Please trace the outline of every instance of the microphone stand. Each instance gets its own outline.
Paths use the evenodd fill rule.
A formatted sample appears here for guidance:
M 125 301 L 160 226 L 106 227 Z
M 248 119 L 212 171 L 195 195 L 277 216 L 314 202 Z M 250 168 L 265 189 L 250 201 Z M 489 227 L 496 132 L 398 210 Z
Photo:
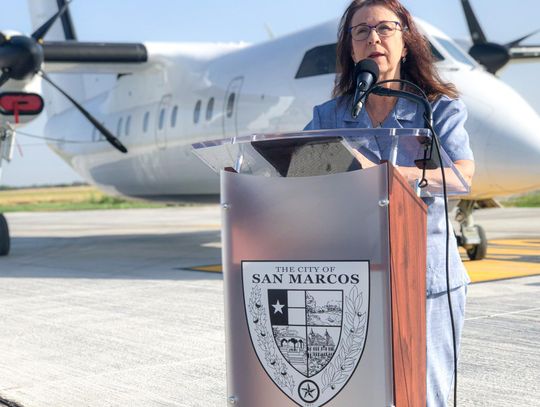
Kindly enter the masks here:
M 423 170 L 421 185 L 421 187 L 427 186 L 427 181 L 425 178 L 425 169 L 434 169 L 438 168 L 437 162 L 432 159 L 433 143 L 433 139 L 437 136 L 433 130 L 433 114 L 431 105 L 425 95 L 420 96 L 411 92 L 387 88 L 377 85 L 369 90 L 368 93 L 372 93 L 381 96 L 403 98 L 414 102 L 423 106 L 425 114 L 423 115 L 425 127 L 431 130 L 433 137 L 426 145 L 426 148 L 424 152 L 424 158 L 420 160 L 414 160 L 417 167 Z M 410 84 L 407 80 L 405 83 Z M 400 79 L 399 82 L 403 82 Z M 428 149 L 429 151 L 429 157 L 428 154 Z
M 426 123 L 426 128 L 429 128 L 433 126 L 433 114 L 431 105 L 425 96 L 421 96 L 408 91 L 398 90 L 382 87 L 380 84 L 370 89 L 367 93 L 373 93 L 380 96 L 397 97 L 401 97 L 415 102 L 423 106 L 428 117 L 424 116 Z

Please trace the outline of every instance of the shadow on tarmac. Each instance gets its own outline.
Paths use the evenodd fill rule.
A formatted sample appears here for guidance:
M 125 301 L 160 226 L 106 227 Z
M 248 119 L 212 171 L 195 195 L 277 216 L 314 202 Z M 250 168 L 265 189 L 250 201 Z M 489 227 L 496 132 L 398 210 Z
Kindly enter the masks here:
M 185 271 L 197 266 L 220 263 L 221 259 L 220 238 L 220 231 L 171 234 L 150 234 L 57 238 L 59 237 L 16 237 L 12 239 L 12 250 L 9 256 L 0 258 L 0 278 L 58 278 L 174 280 L 222 279 L 221 273 Z

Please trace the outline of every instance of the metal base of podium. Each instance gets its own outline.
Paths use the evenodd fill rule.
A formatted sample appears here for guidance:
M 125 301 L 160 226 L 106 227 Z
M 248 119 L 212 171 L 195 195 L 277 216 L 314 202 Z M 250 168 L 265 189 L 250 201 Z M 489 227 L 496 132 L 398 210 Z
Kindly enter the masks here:
M 298 401 L 297 393 L 299 389 L 282 390 L 276 383 L 275 372 L 265 369 L 255 349 L 257 339 L 248 327 L 248 314 L 242 277 L 242 262 L 251 261 L 281 262 L 292 261 L 336 261 L 369 260 L 369 293 L 368 322 L 364 346 L 360 360 L 345 382 L 326 390 L 326 406 L 390 406 L 394 404 L 394 381 L 393 377 L 391 288 L 389 256 L 388 166 L 382 165 L 364 170 L 317 177 L 291 178 L 258 177 L 227 172 L 221 172 L 223 224 L 223 257 L 225 292 L 225 317 L 227 352 L 227 374 L 229 403 L 240 407 L 311 406 L 323 405 L 315 401 Z

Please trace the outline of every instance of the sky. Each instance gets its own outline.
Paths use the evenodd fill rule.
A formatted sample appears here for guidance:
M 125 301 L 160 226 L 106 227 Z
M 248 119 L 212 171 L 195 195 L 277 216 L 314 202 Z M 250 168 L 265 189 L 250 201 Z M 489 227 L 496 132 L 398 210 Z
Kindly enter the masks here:
M 78 39 L 82 41 L 139 42 L 148 41 L 181 42 L 185 41 L 238 42 L 260 43 L 269 39 L 269 30 L 277 37 L 340 17 L 349 2 L 348 0 L 274 0 L 270 1 L 250 0 L 74 0 L 70 6 L 71 13 Z M 80 181 L 82 179 L 39 140 L 19 135 L 13 161 L 4 168 L 0 185 L 18 186 L 47 185 Z M 470 0 L 488 40 L 495 42 L 506 43 L 540 28 L 540 0 L 521 0 L 514 2 L 503 0 Z M 467 26 L 459 0 L 401 0 L 412 14 L 427 21 L 454 38 L 465 39 L 469 38 Z M 501 79 L 514 87 L 540 114 L 540 83 L 537 79 L 540 62 L 511 65 L 501 72 Z M 27 3 L 23 0 L 0 0 L 0 31 L 7 29 L 29 34 L 31 29 Z M 29 133 L 39 135 L 44 122 L 43 117 L 23 130 Z M 528 40 L 523 44 L 540 44 L 540 33 Z

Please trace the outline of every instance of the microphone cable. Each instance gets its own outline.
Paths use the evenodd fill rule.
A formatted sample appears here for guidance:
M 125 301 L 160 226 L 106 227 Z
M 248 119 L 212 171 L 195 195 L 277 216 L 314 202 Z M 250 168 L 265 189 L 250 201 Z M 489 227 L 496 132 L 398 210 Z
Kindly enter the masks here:
M 455 323 L 452 304 L 450 287 L 449 266 L 449 247 L 450 231 L 447 189 L 445 170 L 442 164 L 441 148 L 439 139 L 433 127 L 432 123 L 429 123 L 429 128 L 434 136 L 433 138 L 441 167 L 442 184 L 443 188 L 443 194 L 445 214 L 446 240 L 445 266 L 446 276 L 446 291 L 450 317 L 452 331 L 453 351 L 454 379 L 454 407 L 457 406 L 457 370 L 458 365 L 457 348 L 457 341 L 455 327 Z

